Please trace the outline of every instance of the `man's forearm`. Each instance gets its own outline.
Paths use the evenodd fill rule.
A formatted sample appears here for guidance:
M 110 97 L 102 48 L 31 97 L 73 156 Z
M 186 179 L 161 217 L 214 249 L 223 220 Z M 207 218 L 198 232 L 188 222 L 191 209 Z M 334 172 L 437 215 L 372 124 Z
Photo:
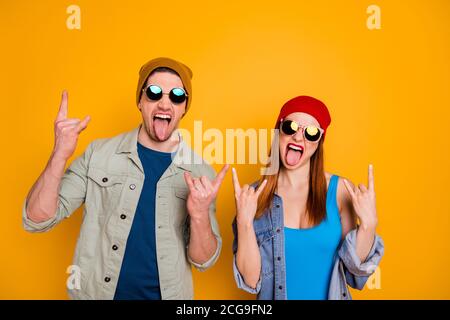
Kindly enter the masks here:
M 191 260 L 198 264 L 202 264 L 208 261 L 214 254 L 217 248 L 217 240 L 212 230 L 209 217 L 207 215 L 205 218 L 199 219 L 191 219 L 190 224 L 190 240 L 188 248 L 189 248 L 188 253 Z
M 67 160 L 52 155 L 49 160 L 45 168 L 29 192 L 27 199 L 27 215 L 30 220 L 37 223 L 48 220 L 54 217 L 57 208 L 59 188 L 66 164 Z

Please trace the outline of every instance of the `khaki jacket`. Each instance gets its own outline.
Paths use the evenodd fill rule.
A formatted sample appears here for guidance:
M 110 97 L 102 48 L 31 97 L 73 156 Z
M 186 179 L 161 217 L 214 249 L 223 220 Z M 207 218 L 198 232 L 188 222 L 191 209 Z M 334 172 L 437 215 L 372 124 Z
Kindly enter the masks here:
M 23 225 L 26 230 L 32 232 L 45 232 L 57 225 L 62 220 L 68 217 L 84 203 L 83 218 L 73 263 L 81 271 L 80 288 L 68 289 L 69 295 L 72 299 L 113 299 L 128 238 L 144 181 L 144 172 L 137 151 L 138 127 L 132 131 L 109 139 L 98 139 L 89 144 L 84 154 L 74 160 L 65 172 L 60 185 L 58 208 L 55 217 L 42 223 L 36 223 L 27 218 L 25 201 L 23 207 Z M 215 171 L 188 147 L 180 137 L 180 143 L 172 162 L 157 183 L 155 217 L 157 260 L 162 299 L 193 299 L 193 290 L 191 265 L 202 271 L 212 266 L 218 259 L 222 244 L 217 221 L 215 215 L 215 202 L 211 205 L 209 213 L 212 229 L 218 244 L 216 252 L 207 262 L 201 265 L 194 263 L 187 254 L 190 232 L 186 204 L 188 189 L 183 176 L 184 171 L 191 172 L 193 176 L 205 175 L 211 179 L 215 178 Z

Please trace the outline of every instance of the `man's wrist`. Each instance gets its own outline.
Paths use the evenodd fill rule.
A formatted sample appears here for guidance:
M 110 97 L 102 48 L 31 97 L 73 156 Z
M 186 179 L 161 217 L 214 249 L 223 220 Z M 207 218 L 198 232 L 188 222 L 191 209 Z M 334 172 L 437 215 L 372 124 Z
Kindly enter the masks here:
M 47 176 L 49 176 L 49 175 L 53 178 L 58 180 L 61 179 L 64 173 L 65 168 L 67 161 L 68 160 L 64 158 L 57 155 L 52 154 L 48 162 L 46 170 Z
M 195 227 L 196 226 L 200 226 L 198 227 L 205 226 L 210 226 L 209 212 L 197 212 L 194 214 L 190 214 L 190 225 Z
M 49 162 L 52 167 L 57 166 L 65 166 L 68 160 L 67 158 L 57 153 L 53 152 L 52 153 Z

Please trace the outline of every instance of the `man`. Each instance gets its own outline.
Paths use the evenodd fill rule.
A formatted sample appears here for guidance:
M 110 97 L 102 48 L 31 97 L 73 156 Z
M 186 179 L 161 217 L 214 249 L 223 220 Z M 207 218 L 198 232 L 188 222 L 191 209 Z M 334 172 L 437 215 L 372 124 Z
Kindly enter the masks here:
M 156 58 L 144 64 L 140 70 L 136 96 L 136 103 L 142 115 L 142 124 L 132 131 L 109 139 L 98 139 L 89 144 L 84 154 L 76 159 L 64 173 L 66 163 L 75 150 L 78 136 L 87 126 L 90 120 L 89 115 L 82 120 L 68 118 L 68 95 L 63 92 L 60 108 L 55 123 L 55 145 L 47 166 L 31 189 L 23 206 L 23 223 L 26 230 L 32 232 L 48 231 L 63 219 L 69 217 L 81 204 L 85 203 L 82 225 L 73 263 L 81 270 L 81 288 L 69 289 L 69 296 L 74 299 L 193 299 L 191 264 L 200 270 L 206 270 L 217 261 L 221 248 L 221 239 L 215 215 L 215 198 L 229 166 L 224 166 L 216 178 L 214 170 L 199 157 L 185 144 L 176 130 L 180 120 L 189 108 L 192 99 L 191 70 L 185 65 L 170 58 Z

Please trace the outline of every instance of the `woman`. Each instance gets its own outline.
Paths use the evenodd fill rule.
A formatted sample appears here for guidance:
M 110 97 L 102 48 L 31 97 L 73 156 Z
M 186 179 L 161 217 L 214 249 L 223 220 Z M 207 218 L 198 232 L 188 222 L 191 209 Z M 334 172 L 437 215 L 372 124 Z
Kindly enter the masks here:
M 369 165 L 369 182 L 367 187 L 362 184 L 356 187 L 349 181 L 324 171 L 323 148 L 326 131 L 331 121 L 327 107 L 319 100 L 306 96 L 300 96 L 290 100 L 282 107 L 275 127 L 279 130 L 279 171 L 272 175 L 263 175 L 258 184 L 240 186 L 237 175 L 233 168 L 233 181 L 235 192 L 237 214 L 233 224 L 234 238 L 234 273 L 238 287 L 258 295 L 258 299 L 351 299 L 347 286 L 362 289 L 367 279 L 375 270 L 383 254 L 383 242 L 375 233 L 377 221 L 374 186 L 373 167 Z M 358 217 L 360 224 L 355 223 Z

